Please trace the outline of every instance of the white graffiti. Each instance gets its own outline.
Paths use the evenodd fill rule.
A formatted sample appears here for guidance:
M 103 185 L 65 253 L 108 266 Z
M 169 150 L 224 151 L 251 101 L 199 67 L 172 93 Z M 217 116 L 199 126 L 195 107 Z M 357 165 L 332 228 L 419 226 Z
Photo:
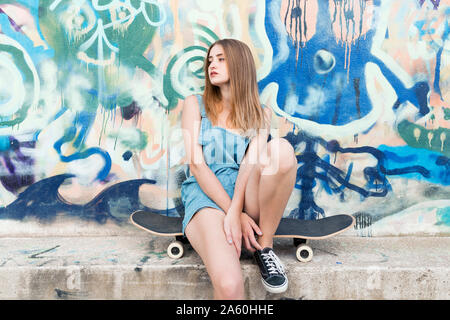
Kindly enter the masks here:
M 101 65 L 104 59 L 103 49 L 105 45 L 114 53 L 118 52 L 119 48 L 113 45 L 104 31 L 111 28 L 116 29 L 123 25 L 129 26 L 137 16 L 141 14 L 149 25 L 156 27 L 163 25 L 166 21 L 166 12 L 162 4 L 155 0 L 141 0 L 139 7 L 135 9 L 130 0 L 121 1 L 117 0 L 110 1 L 108 4 L 100 5 L 98 0 L 92 0 L 90 7 L 85 0 L 73 0 L 67 11 L 71 13 L 69 16 L 70 21 L 76 20 L 76 24 L 67 24 L 68 26 L 79 27 L 83 24 L 83 16 L 75 17 L 74 14 L 80 15 L 82 9 L 89 14 L 89 11 L 95 10 L 96 12 L 107 11 L 110 13 L 112 21 L 105 23 L 102 18 L 97 18 L 95 22 L 97 26 L 95 32 L 85 42 L 80 45 L 80 50 L 84 52 L 90 48 L 97 41 L 97 51 L 98 55 L 97 60 Z M 148 11 L 148 5 L 156 6 L 159 13 L 159 21 L 153 21 L 149 16 Z M 48 7 L 52 12 L 59 6 L 62 0 L 56 0 Z M 81 30 L 76 30 L 73 35 L 74 38 L 78 37 Z
M 0 75 L 3 79 L 7 79 L 9 91 L 5 97 L 3 90 L 0 91 L 2 98 L 0 102 L 0 116 L 4 117 L 13 115 L 16 111 L 22 107 L 26 100 L 27 95 L 32 95 L 31 100 L 29 98 L 30 108 L 36 108 L 38 104 L 40 88 L 40 81 L 34 64 L 31 58 L 24 48 L 15 40 L 3 34 L 0 34 L 0 44 L 13 47 L 21 51 L 23 54 L 24 61 L 29 69 L 33 77 L 32 87 L 31 90 L 26 88 L 23 78 L 19 69 L 11 59 L 11 55 L 6 52 L 2 52 L 0 55 Z M 0 135 L 3 131 L 8 132 L 9 128 L 0 129 Z
M 7 54 L 1 51 L 0 56 L 0 95 L 2 98 L 0 104 L 0 116 L 4 117 L 8 116 L 12 116 L 23 105 L 26 95 L 22 77 L 20 71 L 11 61 Z

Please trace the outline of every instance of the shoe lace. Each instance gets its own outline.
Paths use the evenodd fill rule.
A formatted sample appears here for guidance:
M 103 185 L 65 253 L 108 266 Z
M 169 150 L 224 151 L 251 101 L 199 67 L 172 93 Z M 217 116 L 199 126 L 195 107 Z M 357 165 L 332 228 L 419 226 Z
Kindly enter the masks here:
M 283 265 L 279 259 L 274 253 L 273 251 L 269 251 L 268 253 L 262 253 L 261 256 L 264 261 L 264 262 L 268 269 L 268 271 L 270 275 L 277 274 L 282 273 L 280 274 L 285 274 L 285 270 Z

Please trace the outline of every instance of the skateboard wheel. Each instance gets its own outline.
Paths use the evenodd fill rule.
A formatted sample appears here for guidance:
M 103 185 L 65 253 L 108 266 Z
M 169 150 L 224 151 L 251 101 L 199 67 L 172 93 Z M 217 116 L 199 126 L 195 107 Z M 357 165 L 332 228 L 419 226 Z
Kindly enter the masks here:
M 296 254 L 296 258 L 301 262 L 307 262 L 311 261 L 313 256 L 313 252 L 311 248 L 309 246 L 305 245 L 300 245 L 297 247 Z
M 184 252 L 184 248 L 182 243 L 179 241 L 174 241 L 168 246 L 167 253 L 170 258 L 174 259 L 178 259 L 182 257 Z

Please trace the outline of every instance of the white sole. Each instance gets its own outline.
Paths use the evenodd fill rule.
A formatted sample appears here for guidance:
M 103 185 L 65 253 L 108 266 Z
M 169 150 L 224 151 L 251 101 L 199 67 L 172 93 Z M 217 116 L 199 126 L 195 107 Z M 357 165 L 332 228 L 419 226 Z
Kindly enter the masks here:
M 288 287 L 288 281 L 286 278 L 286 282 L 281 286 L 275 287 L 268 285 L 270 284 L 265 283 L 263 279 L 261 279 L 262 282 L 266 290 L 267 291 L 271 293 L 282 293 L 286 291 Z

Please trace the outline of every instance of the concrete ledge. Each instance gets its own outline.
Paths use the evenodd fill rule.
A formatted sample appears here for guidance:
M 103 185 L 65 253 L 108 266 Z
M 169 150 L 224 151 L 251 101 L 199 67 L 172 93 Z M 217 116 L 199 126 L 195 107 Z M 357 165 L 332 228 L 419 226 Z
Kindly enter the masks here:
M 139 230 L 134 237 L 125 236 L 107 237 L 74 237 L 0 238 L 0 299 L 212 299 L 212 290 L 210 280 L 202 263 L 195 251 L 189 249 L 181 260 L 171 260 L 164 251 L 170 242 L 170 238 L 157 238 Z M 277 295 L 266 293 L 261 283 L 257 268 L 249 255 L 243 255 L 242 261 L 247 297 L 253 299 L 450 299 L 450 237 L 366 238 L 339 236 L 329 239 L 309 242 L 314 251 L 313 261 L 305 264 L 295 260 L 295 250 L 290 239 L 276 239 L 274 247 L 287 267 L 290 286 L 287 292 Z

